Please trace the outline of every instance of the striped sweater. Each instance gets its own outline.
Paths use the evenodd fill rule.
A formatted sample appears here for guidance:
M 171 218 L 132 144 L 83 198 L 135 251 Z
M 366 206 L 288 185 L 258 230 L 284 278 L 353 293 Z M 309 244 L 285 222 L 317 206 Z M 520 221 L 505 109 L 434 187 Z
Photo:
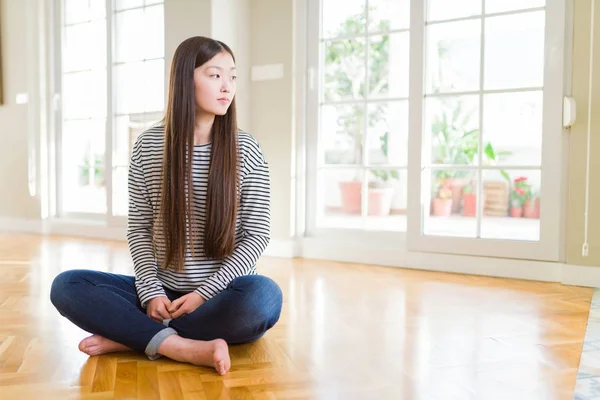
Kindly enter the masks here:
M 247 133 L 239 131 L 238 138 L 240 154 L 240 173 L 241 195 L 239 203 L 235 239 L 235 249 L 232 255 L 222 260 L 210 259 L 204 256 L 202 239 L 206 215 L 205 210 L 211 150 L 211 144 L 194 145 L 192 168 L 193 194 L 193 212 L 196 219 L 196 240 L 193 257 L 190 251 L 186 257 L 184 270 L 180 272 L 158 268 L 164 261 L 164 240 L 161 240 L 160 229 L 153 230 L 153 224 L 159 212 L 161 174 L 164 140 L 164 126 L 157 126 L 147 130 L 137 138 L 132 151 L 128 176 L 129 205 L 127 238 L 134 265 L 137 293 L 143 307 L 154 297 L 165 296 L 163 286 L 173 290 L 186 293 L 195 291 L 207 300 L 224 290 L 233 279 L 240 276 L 256 274 L 256 263 L 270 241 L 270 185 L 268 165 L 257 140 Z M 156 254 L 153 253 L 152 235 L 156 235 Z

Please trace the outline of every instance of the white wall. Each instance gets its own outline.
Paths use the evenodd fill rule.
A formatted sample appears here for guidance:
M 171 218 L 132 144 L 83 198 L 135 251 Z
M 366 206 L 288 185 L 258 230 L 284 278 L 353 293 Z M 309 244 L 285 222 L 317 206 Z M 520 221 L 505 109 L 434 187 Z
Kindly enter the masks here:
M 250 0 L 214 0 L 212 4 L 212 30 L 211 37 L 227 44 L 232 50 L 236 59 L 237 77 L 238 75 L 236 100 L 238 115 L 238 122 L 239 128 L 248 131 L 250 130 L 250 115 L 249 111 L 250 91 Z
M 238 69 L 238 92 L 236 99 L 239 125 L 241 129 L 249 130 L 250 125 L 248 107 L 250 96 L 249 90 L 250 70 L 249 49 L 250 45 L 249 28 L 249 0 L 168 0 L 164 2 L 165 18 L 165 65 L 166 79 L 165 86 L 168 90 L 168 81 L 173 54 L 180 43 L 191 36 L 205 36 L 220 40 L 230 46 L 235 56 Z
M 293 223 L 292 195 L 293 175 L 293 100 L 294 99 L 292 69 L 294 45 L 293 38 L 293 0 L 251 0 L 250 20 L 251 24 L 250 32 L 251 42 L 250 59 L 253 67 L 269 64 L 283 64 L 284 75 L 282 79 L 254 81 L 250 85 L 251 102 L 250 106 L 252 134 L 259 140 L 269 163 L 272 183 L 272 235 L 274 239 L 287 239 L 292 235 Z
M 0 2 L 1 10 L 1 26 L 2 76 L 4 104 L 0 107 L 0 216 L 25 219 L 40 219 L 39 199 L 29 196 L 28 181 L 28 132 L 34 122 L 29 115 L 34 104 L 16 105 L 16 93 L 29 93 L 31 103 L 35 102 L 36 92 L 39 83 L 29 77 L 35 73 L 37 65 L 37 52 L 36 54 L 38 27 L 36 21 L 38 14 L 37 0 L 4 0 Z
M 165 31 L 165 70 L 167 74 L 167 83 L 170 66 L 174 52 L 180 43 L 184 40 L 192 36 L 210 36 L 212 31 L 211 4 L 212 6 L 212 0 L 167 0 L 164 4 L 165 23 L 164 27 Z

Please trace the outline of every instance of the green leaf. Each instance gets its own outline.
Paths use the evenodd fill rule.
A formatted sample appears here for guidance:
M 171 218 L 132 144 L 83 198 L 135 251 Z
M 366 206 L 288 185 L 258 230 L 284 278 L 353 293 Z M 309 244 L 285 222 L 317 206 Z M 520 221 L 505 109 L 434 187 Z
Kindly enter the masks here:
M 469 137 L 478 133 L 478 129 L 475 129 L 468 131 L 463 134 L 464 139 L 465 138 Z
M 496 155 L 494 149 L 491 144 L 492 143 L 487 143 L 487 144 L 484 149 L 484 152 L 488 158 L 492 160 L 496 160 Z

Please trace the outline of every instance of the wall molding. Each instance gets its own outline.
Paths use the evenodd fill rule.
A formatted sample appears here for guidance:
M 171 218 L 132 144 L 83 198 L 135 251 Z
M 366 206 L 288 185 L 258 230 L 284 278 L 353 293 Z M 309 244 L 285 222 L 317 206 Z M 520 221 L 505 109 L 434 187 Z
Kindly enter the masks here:
M 567 285 L 590 287 L 600 287 L 600 266 L 582 266 L 557 262 L 461 255 L 449 254 L 416 252 L 375 245 L 361 244 L 352 241 L 338 242 L 316 238 L 303 238 L 300 255 L 305 258 L 379 265 L 390 267 L 495 277 L 561 283 Z
M 0 231 L 7 232 L 33 233 L 36 234 L 45 234 L 43 221 L 39 220 L 22 219 L 6 217 L 0 217 Z
M 566 285 L 582 286 L 587 287 L 600 288 L 600 266 L 583 266 L 579 265 L 563 264 L 562 273 L 560 282 Z
M 590 287 L 600 287 L 600 266 L 584 266 L 555 262 L 447 254 L 414 252 L 391 247 L 387 243 L 347 240 L 336 241 L 323 238 L 305 238 L 296 240 L 292 239 L 272 239 L 263 255 L 268 257 L 291 258 L 300 257 L 305 258 L 358 263 L 421 270 L 540 281 L 547 282 L 556 282 L 568 285 Z M 0 217 L 0 231 L 91 238 L 107 240 L 125 241 L 126 227 L 108 227 L 102 224 L 95 224 L 87 222 L 48 220 L 44 221 Z
M 297 241 L 290 239 L 271 239 L 271 240 L 264 253 L 263 252 L 264 256 L 270 257 L 289 258 L 293 258 L 297 257 L 300 253 L 298 250 Z

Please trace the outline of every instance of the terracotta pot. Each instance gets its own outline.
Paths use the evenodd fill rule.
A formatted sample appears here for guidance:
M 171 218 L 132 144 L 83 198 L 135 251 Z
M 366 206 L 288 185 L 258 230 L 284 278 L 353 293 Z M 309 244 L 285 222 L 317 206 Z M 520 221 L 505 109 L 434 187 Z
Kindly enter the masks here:
M 342 207 L 342 213 L 349 215 L 361 215 L 362 187 L 362 182 L 358 181 L 347 181 L 339 183 Z M 373 216 L 382 216 L 389 215 L 394 192 L 394 188 L 368 188 L 368 215 Z
M 457 213 L 460 211 L 461 199 L 463 192 L 464 184 L 461 180 L 455 179 L 450 179 L 449 185 L 452 192 L 452 213 Z
M 373 216 L 385 216 L 389 215 L 391 209 L 391 205 L 394 192 L 394 188 L 388 187 L 390 188 L 372 188 L 368 189 L 368 215 Z
M 450 216 L 452 209 L 452 199 L 446 199 L 434 198 L 432 201 L 432 216 Z
M 514 218 L 518 218 L 522 217 L 523 212 L 523 208 L 521 207 L 511 207 L 510 212 L 510 216 Z
M 468 193 L 463 195 L 462 200 L 462 216 L 472 217 L 476 216 L 477 208 L 477 199 L 476 194 L 472 193 Z
M 347 181 L 345 182 L 339 182 L 340 191 L 342 208 L 342 212 L 345 214 L 361 214 L 361 194 L 362 182 L 358 181 Z
M 529 198 L 525 203 L 523 209 L 523 217 L 525 218 L 529 218 L 538 219 L 540 215 L 540 200 L 536 198 L 535 202 L 532 202 Z

